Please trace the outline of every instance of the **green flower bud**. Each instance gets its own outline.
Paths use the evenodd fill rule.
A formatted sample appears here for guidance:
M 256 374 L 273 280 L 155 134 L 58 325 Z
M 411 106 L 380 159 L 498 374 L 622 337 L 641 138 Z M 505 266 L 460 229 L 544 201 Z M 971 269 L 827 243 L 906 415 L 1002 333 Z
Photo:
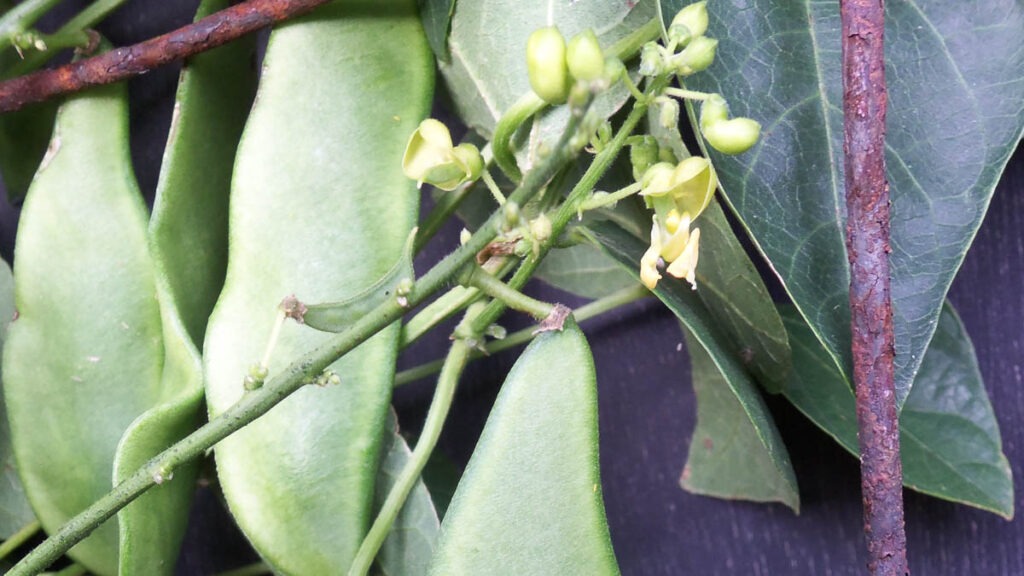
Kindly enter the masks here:
M 573 77 L 585 81 L 592 81 L 602 78 L 605 72 L 605 59 L 596 35 L 590 28 L 573 37 L 568 44 L 566 58 L 569 71 Z
M 635 143 L 630 146 L 630 159 L 632 166 L 634 180 L 641 181 L 646 171 L 653 165 L 659 162 L 659 146 L 655 138 L 649 135 L 644 135 L 640 141 Z
M 702 132 L 706 130 L 707 126 L 728 119 L 728 106 L 725 100 L 718 94 L 712 94 L 702 103 L 699 123 Z
M 734 155 L 742 153 L 750 149 L 758 140 L 761 128 L 759 123 L 749 118 L 740 117 L 729 120 L 714 122 L 702 128 L 702 133 L 707 142 L 717 150 L 725 154 Z
M 542 243 L 546 241 L 551 237 L 552 231 L 552 224 L 550 219 L 543 213 L 530 222 L 529 227 L 530 232 L 536 242 Z
M 668 69 L 664 52 L 661 46 L 653 42 L 649 42 L 642 47 L 641 54 L 641 61 L 639 69 L 639 73 L 644 76 L 655 77 L 665 74 Z
M 551 104 L 563 104 L 568 98 L 570 87 L 570 81 L 568 68 L 566 60 L 566 46 L 564 38 L 557 28 L 552 26 L 539 29 L 533 32 L 530 36 L 527 43 L 527 67 L 530 84 L 534 92 L 542 99 Z
M 468 143 L 462 143 L 454 148 L 452 153 L 455 163 L 459 166 L 463 173 L 463 181 L 474 181 L 480 178 L 485 166 L 483 158 L 479 150 L 475 145 Z
M 670 98 L 666 98 L 657 102 L 659 117 L 659 124 L 664 128 L 669 129 L 678 127 L 679 117 L 679 103 L 675 100 Z
M 689 32 L 691 37 L 694 38 L 704 35 L 707 30 L 709 22 L 706 1 L 701 1 L 687 6 L 680 10 L 673 19 L 670 27 L 679 26 L 685 26 Z
M 713 63 L 718 43 L 718 40 L 701 36 L 693 39 L 687 47 L 680 53 L 672 58 L 672 63 L 675 68 L 676 73 L 681 76 L 687 76 L 707 69 Z

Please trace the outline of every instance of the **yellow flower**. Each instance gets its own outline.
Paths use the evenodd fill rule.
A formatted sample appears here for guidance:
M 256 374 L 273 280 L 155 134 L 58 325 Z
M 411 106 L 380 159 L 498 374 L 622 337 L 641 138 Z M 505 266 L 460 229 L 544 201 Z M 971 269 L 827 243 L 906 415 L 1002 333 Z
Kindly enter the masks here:
M 650 289 L 654 289 L 661 278 L 657 268 L 660 259 L 668 264 L 666 271 L 672 276 L 685 279 L 696 290 L 695 271 L 699 256 L 700 229 L 691 229 L 692 222 L 708 205 L 717 186 L 717 177 L 710 162 L 700 157 L 691 157 L 674 166 L 668 163 L 655 164 L 645 172 L 641 182 L 642 193 L 656 211 L 652 219 L 651 245 L 640 261 L 640 274 L 642 283 Z
M 449 191 L 466 182 L 475 180 L 480 177 L 484 167 L 483 160 L 478 149 L 473 145 L 466 143 L 454 147 L 448 128 L 437 119 L 425 119 L 410 138 L 403 159 L 403 171 L 406 176 L 417 181 L 418 186 L 429 183 L 443 190 Z

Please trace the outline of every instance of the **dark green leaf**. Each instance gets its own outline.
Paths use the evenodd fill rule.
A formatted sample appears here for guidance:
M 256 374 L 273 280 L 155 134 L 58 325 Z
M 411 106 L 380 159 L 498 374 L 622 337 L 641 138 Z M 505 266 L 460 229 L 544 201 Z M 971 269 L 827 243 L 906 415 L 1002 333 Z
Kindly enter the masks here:
M 0 168 L 9 203 L 17 203 L 23 199 L 46 151 L 51 135 L 57 108 L 55 103 L 50 102 L 32 106 L 18 111 L 0 115 Z
M 760 472 L 770 478 L 777 498 L 795 509 L 798 509 L 798 490 L 788 453 L 765 405 L 752 381 L 735 354 L 730 349 L 728 342 L 718 329 L 714 318 L 704 304 L 686 282 L 667 277 L 661 281 L 654 293 L 684 324 L 704 349 L 722 376 L 758 444 L 751 447 L 768 465 Z M 591 225 L 590 230 L 603 249 L 634 275 L 638 275 L 638 262 L 646 247 L 643 242 L 614 225 L 603 223 Z M 712 491 L 711 478 L 714 472 L 699 471 L 698 476 L 702 490 Z M 764 499 L 763 494 L 740 494 L 746 487 L 736 486 L 729 491 L 730 497 L 748 497 L 752 499 Z M 728 483 L 733 479 L 718 478 L 719 482 Z
M 162 401 L 133 422 L 120 442 L 115 463 L 115 480 L 121 480 L 200 425 L 203 395 L 202 360 L 197 346 L 202 344 L 206 322 L 222 286 L 227 253 L 227 203 L 235 151 L 255 89 L 255 74 L 250 63 L 256 50 L 252 37 L 191 58 L 180 79 L 172 123 L 159 179 L 149 234 L 149 244 L 156 270 L 156 282 L 164 334 L 163 395 Z M 119 513 L 120 574 L 172 574 L 186 528 L 199 462 L 173 471 L 174 479 L 158 490 L 148 492 Z M 198 19 L 229 5 L 227 0 L 204 0 L 197 13 Z
M 762 502 L 781 502 L 799 514 L 799 497 L 793 473 L 781 473 L 770 452 L 764 449 L 759 432 L 732 388 L 743 388 L 745 396 L 754 397 L 757 393 L 750 380 L 740 379 L 731 386 L 702 345 L 684 328 L 691 360 L 693 384 L 697 403 L 697 424 L 692 436 L 687 461 L 680 481 L 683 488 L 694 493 L 728 499 L 738 499 Z
M 450 56 L 447 44 L 447 39 L 452 17 L 456 4 L 456 0 L 419 0 L 421 17 L 427 40 L 436 58 L 444 62 L 450 62 Z
M 983 217 L 996 182 L 1021 135 L 1024 113 L 1024 5 L 1014 0 L 984 0 L 977 2 L 887 2 L 886 50 L 889 103 L 887 122 L 887 166 L 892 195 L 892 264 L 898 403 L 906 398 L 938 319 L 944 296 Z M 749 152 L 732 158 L 712 153 L 729 200 L 786 285 L 794 302 L 843 370 L 851 366 L 847 291 L 849 278 L 844 239 L 839 3 L 780 3 L 769 0 L 712 3 L 709 35 L 720 39 L 715 63 L 707 72 L 689 78 L 690 88 L 723 93 L 735 114 L 757 119 L 765 127 L 762 141 Z M 688 0 L 662 0 L 666 21 Z
M 418 479 L 393 525 L 376 558 L 377 566 L 383 576 L 417 576 L 425 573 L 434 552 L 440 527 L 440 522 L 430 493 L 422 480 Z M 380 509 L 398 477 L 409 461 L 412 453 L 403 437 L 398 432 L 398 423 L 393 411 L 390 411 L 385 428 L 385 451 L 377 476 L 375 502 L 375 510 Z
M 432 497 L 437 513 L 442 519 L 446 513 L 461 477 L 461 472 L 452 460 L 439 450 L 435 449 L 431 453 L 422 473 L 422 478 Z
M 508 375 L 444 520 L 441 537 L 428 574 L 450 576 L 468 575 L 575 574 L 599 575 L 618 574 L 603 507 L 599 478 L 596 379 L 590 349 L 581 331 L 570 318 L 562 331 L 543 332 L 529 345 Z
M 694 224 L 701 230 L 700 260 L 696 271 L 698 287 L 697 294 L 706 307 L 746 369 L 770 392 L 778 393 L 785 381 L 791 368 L 789 344 L 785 329 L 768 292 L 753 264 L 735 236 L 716 198 Z
M 1011 518 L 1014 510 L 1012 477 L 1008 462 L 1003 454 L 998 426 L 981 379 L 972 345 L 952 307 L 947 304 L 943 309 L 935 335 L 922 363 L 914 386 L 901 415 L 901 435 L 904 484 L 909 488 L 941 498 L 970 505 Z M 855 402 L 849 383 L 838 371 L 807 326 L 793 309 L 787 307 L 781 311 L 793 348 L 794 371 L 783 393 L 795 406 L 854 455 L 858 454 Z
M 413 0 L 361 1 L 332 3 L 274 29 L 270 36 L 258 94 L 240 144 L 232 184 L 229 218 L 229 262 L 224 288 L 208 325 L 204 356 L 207 398 L 212 417 L 224 412 L 244 395 L 243 381 L 251 366 L 262 358 L 281 298 L 293 293 L 302 301 L 327 301 L 357 295 L 382 277 L 398 259 L 415 222 L 419 199 L 414 183 L 400 172 L 406 141 L 429 109 L 435 70 Z M 340 386 L 308 387 L 292 395 L 264 416 L 218 444 L 216 454 L 219 479 L 237 523 L 267 563 L 280 572 L 294 574 L 337 574 L 346 572 L 372 520 L 375 477 L 392 384 L 400 328 L 396 323 L 330 366 L 344 381 Z M 285 325 L 269 363 L 271 377 L 333 336 L 293 324 Z
M 35 517 L 27 500 L 16 469 L 6 410 L 2 395 L 0 395 L 0 468 L 0 522 L 0 539 L 7 539 L 21 528 L 33 521 Z M 0 259 L 0 352 L 2 352 L 7 326 L 15 314 L 13 277 L 7 264 Z M 0 391 L 2 391 L 2 373 L 0 373 Z

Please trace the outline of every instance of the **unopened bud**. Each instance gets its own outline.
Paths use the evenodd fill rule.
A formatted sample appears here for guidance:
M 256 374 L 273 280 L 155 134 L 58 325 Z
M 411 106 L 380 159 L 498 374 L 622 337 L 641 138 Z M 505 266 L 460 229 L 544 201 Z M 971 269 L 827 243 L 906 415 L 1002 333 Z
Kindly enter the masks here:
M 566 56 L 568 68 L 572 76 L 580 80 L 589 81 L 597 80 L 605 75 L 605 63 L 604 56 L 597 38 L 592 29 L 588 29 L 573 37 L 568 44 Z
M 705 70 L 710 67 L 714 60 L 718 43 L 718 40 L 701 36 L 693 39 L 687 47 L 679 54 L 673 57 L 672 62 L 675 68 L 676 73 L 682 76 L 687 76 Z
M 749 118 L 740 117 L 729 120 L 719 121 L 702 128 L 702 133 L 707 142 L 717 150 L 725 154 L 734 155 L 742 153 L 750 149 L 757 141 L 760 135 L 761 127 L 759 123 Z
M 678 26 L 682 26 L 686 28 L 692 38 L 703 36 L 707 30 L 709 21 L 707 9 L 705 0 L 687 6 L 680 10 L 673 19 L 670 28 Z
M 534 92 L 542 99 L 551 104 L 562 104 L 567 100 L 570 88 L 569 72 L 566 60 L 566 46 L 564 38 L 557 28 L 552 26 L 538 29 L 531 34 L 527 43 L 527 67 L 530 84 Z

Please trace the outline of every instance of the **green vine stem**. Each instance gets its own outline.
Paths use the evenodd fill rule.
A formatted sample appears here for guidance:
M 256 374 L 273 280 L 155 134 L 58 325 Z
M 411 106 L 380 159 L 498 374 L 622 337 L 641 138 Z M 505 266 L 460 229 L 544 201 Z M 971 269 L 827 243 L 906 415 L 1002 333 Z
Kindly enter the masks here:
M 531 91 L 520 97 L 502 116 L 495 127 L 492 143 L 495 163 L 513 182 L 518 182 L 522 177 L 511 144 L 513 136 L 520 126 L 528 119 L 541 111 L 547 105 L 542 99 Z
M 4 559 L 12 552 L 33 537 L 41 528 L 41 524 L 37 521 L 33 521 L 20 529 L 3 542 L 0 546 L 0 559 Z
M 573 315 L 578 323 L 594 318 L 615 310 L 623 306 L 649 296 L 650 292 L 643 285 L 636 285 L 621 289 L 609 295 L 589 303 L 573 311 Z M 490 354 L 494 354 L 526 343 L 532 340 L 536 334 L 533 326 L 510 334 L 503 339 L 490 342 L 485 348 L 486 352 L 474 352 L 470 360 L 475 360 Z M 443 365 L 445 359 L 439 359 L 396 373 L 395 382 L 396 387 L 411 383 L 438 373 Z
M 4 48 L 8 47 L 15 36 L 30 29 L 43 15 L 61 2 L 61 0 L 24 0 L 0 16 L 0 45 Z
M 478 289 L 495 299 L 500 301 L 510 308 L 530 315 L 536 319 L 542 319 L 548 316 L 553 309 L 553 305 L 539 301 L 513 288 L 476 266 L 471 266 L 458 278 L 465 287 L 473 287 Z
M 444 362 L 434 395 L 425 420 L 423 430 L 408 461 L 402 470 L 360 547 L 349 570 L 349 576 L 364 576 L 368 573 L 379 550 L 428 460 L 438 440 L 452 403 L 457 385 L 473 348 L 470 342 L 463 339 L 455 339 Z M 475 315 L 480 312 L 482 307 L 479 303 L 470 307 L 460 326 L 468 326 Z
M 319 347 L 294 362 L 279 374 L 271 378 L 259 389 L 248 393 L 229 409 L 155 457 L 108 493 L 70 520 L 11 569 L 7 576 L 27 576 L 38 574 L 101 524 L 153 486 L 157 475 L 166 478 L 168 472 L 193 459 L 201 456 L 217 443 L 264 414 L 315 377 L 336 360 L 404 315 L 407 310 L 415 307 L 449 284 L 453 277 L 493 240 L 505 219 L 504 211 L 500 210 L 493 214 L 469 241 L 437 264 L 415 283 L 404 306 L 395 299 L 388 300 L 357 320 L 349 329 L 336 335 Z M 510 201 L 524 205 L 565 165 L 575 157 L 579 149 L 569 145 L 580 126 L 581 117 L 573 116 L 558 143 L 553 154 L 528 173 L 521 184 L 509 197 Z
M 103 19 L 111 12 L 124 4 L 127 0 L 97 0 L 89 5 L 57 30 L 54 35 L 71 34 L 89 29 Z M 38 68 L 55 55 L 55 51 L 27 53 L 24 58 L 3 75 L 6 77 L 20 76 Z

